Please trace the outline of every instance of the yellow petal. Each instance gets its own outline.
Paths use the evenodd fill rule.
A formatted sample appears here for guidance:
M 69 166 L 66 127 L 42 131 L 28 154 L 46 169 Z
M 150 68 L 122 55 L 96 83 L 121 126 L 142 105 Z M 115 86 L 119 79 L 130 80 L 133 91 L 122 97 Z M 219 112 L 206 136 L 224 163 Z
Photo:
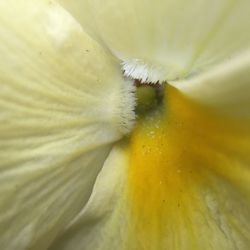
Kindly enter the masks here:
M 250 125 L 220 118 L 210 110 L 194 103 L 172 88 L 168 88 L 166 92 L 167 102 L 162 119 L 158 123 L 152 118 L 140 124 L 132 137 L 128 148 L 113 151 L 105 164 L 106 172 L 100 174 L 99 184 L 95 188 L 95 193 L 87 207 L 51 249 L 56 250 L 109 250 L 113 249 L 128 250 L 185 250 L 218 250 L 222 249 L 233 250 L 239 249 L 248 250 L 250 245 L 250 190 L 249 186 L 250 176 Z M 124 170 L 127 176 L 122 177 Z
M 132 209 L 131 216 L 135 227 L 130 236 L 130 242 L 135 241 L 138 246 L 137 249 L 179 249 L 204 249 L 208 250 L 231 249 L 248 249 L 250 245 L 250 237 L 249 233 L 250 227 L 250 190 L 249 186 L 250 178 L 250 123 L 243 123 L 230 119 L 222 118 L 206 107 L 200 106 L 185 97 L 172 88 L 167 88 L 166 93 L 166 102 L 165 118 L 158 123 L 150 121 L 137 130 L 132 141 L 131 160 L 129 175 L 129 202 Z
M 0 2 L 0 109 L 0 244 L 2 249 L 14 250 L 31 249 L 46 249 L 50 243 L 64 228 L 84 206 L 89 198 L 96 178 L 110 150 L 112 143 L 120 138 L 130 129 L 133 122 L 133 88 L 131 82 L 125 82 L 121 75 L 115 59 L 107 54 L 100 46 L 86 35 L 79 24 L 63 9 L 52 1 L 43 0 L 37 1 L 30 0 L 20 1 L 11 0 Z
M 84 7 L 87 2 L 92 8 L 92 19 L 99 34 L 102 39 L 115 55 L 123 61 L 123 67 L 127 75 L 147 81 L 151 82 L 171 80 L 182 78 L 198 73 L 212 65 L 228 60 L 229 58 L 239 54 L 250 48 L 250 33 L 248 32 L 250 23 L 249 15 L 250 3 L 248 0 L 241 0 L 237 1 L 227 0 L 216 1 L 196 0 L 189 1 L 183 0 L 172 1 L 168 0 L 144 1 L 146 0 L 107 0 L 104 5 L 102 0 L 89 1 L 87 0 L 69 1 L 65 0 L 65 2 L 75 2 L 71 4 L 80 7 L 84 16 Z

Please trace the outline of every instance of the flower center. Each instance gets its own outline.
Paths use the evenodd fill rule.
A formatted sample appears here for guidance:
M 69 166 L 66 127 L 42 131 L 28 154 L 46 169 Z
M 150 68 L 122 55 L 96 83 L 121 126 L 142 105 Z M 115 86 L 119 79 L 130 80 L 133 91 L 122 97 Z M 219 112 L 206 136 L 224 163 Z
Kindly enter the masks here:
M 120 96 L 120 105 L 118 109 L 120 116 L 119 126 L 120 130 L 123 134 L 128 134 L 133 130 L 136 120 L 142 120 L 149 117 L 154 117 L 156 113 L 160 111 L 162 106 L 164 95 L 164 84 L 160 84 L 159 81 L 155 82 L 145 82 L 135 79 L 130 79 L 132 80 L 127 79 L 127 80 L 123 86 L 121 95 Z M 124 70 L 123 72 L 126 79 L 126 73 Z M 117 111 L 113 112 L 117 113 Z
M 136 113 L 139 118 L 142 118 L 146 116 L 152 115 L 152 113 L 157 112 L 161 107 L 163 102 L 164 94 L 164 85 L 159 84 L 147 83 L 143 83 L 137 80 L 135 80 L 136 92 L 137 104 L 136 109 Z

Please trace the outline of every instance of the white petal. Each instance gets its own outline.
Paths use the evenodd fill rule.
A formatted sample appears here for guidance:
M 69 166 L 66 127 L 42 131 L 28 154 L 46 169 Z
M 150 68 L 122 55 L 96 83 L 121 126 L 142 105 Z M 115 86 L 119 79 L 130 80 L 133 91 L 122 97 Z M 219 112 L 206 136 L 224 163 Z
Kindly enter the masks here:
M 225 113 L 242 117 L 250 117 L 250 34 L 249 30 L 250 24 L 250 1 L 246 0 L 233 1 L 228 0 L 217 1 L 195 0 L 190 1 L 182 0 L 171 1 L 167 0 L 148 1 L 142 0 L 107 0 L 104 5 L 102 0 L 89 1 L 85 0 L 79 0 L 73 1 L 63 0 L 67 8 L 81 10 L 83 14 L 85 6 L 92 7 L 92 19 L 95 24 L 91 30 L 99 33 L 103 40 L 116 56 L 122 60 L 122 66 L 126 75 L 140 79 L 144 82 L 168 81 L 174 86 L 187 95 L 200 102 L 221 110 Z M 85 21 L 82 25 L 87 27 Z
M 82 28 L 96 40 L 100 41 L 101 40 L 97 31 L 97 29 L 94 18 L 92 14 L 91 7 L 88 1 L 76 0 L 55 0 L 59 3 L 69 11 L 77 20 L 82 26 Z
M 168 0 L 158 0 L 154 1 L 150 0 L 106 0 L 104 5 L 103 0 L 96 0 L 90 1 L 86 0 L 70 1 L 64 0 L 64 2 L 75 2 L 70 6 L 74 5 L 79 7 L 85 15 L 84 7 L 88 2 L 92 7 L 92 18 L 96 28 L 102 39 L 113 52 L 116 55 L 123 61 L 123 66 L 126 74 L 144 81 L 167 81 L 185 77 L 198 72 L 212 65 L 225 61 L 230 57 L 238 54 L 246 49 L 250 48 L 250 32 L 248 32 L 250 24 L 249 14 L 250 8 L 250 2 L 246 0 L 232 1 L 234 0 L 191 0 L 193 1 L 179 0 L 174 1 Z
M 63 9 L 52 1 L 46 0 L 29 0 L 21 1 L 9 0 L 0 2 L 0 158 L 0 244 L 2 249 L 14 250 L 31 249 L 46 249 L 49 244 L 84 206 L 88 200 L 96 178 L 108 154 L 113 142 L 119 139 L 131 128 L 134 116 L 133 109 L 133 87 L 130 82 L 125 82 L 120 73 L 116 60 L 110 56 L 96 43 L 85 34 L 79 24 Z
M 128 157 L 124 150 L 123 146 L 120 145 L 113 148 L 104 165 L 103 168 L 98 177 L 91 197 L 87 205 L 72 222 L 61 237 L 58 238 L 50 248 L 50 250 L 67 250 L 71 249 L 78 250 L 87 249 L 85 250 L 104 249 L 108 249 L 102 244 L 108 241 L 110 236 L 114 239 L 112 244 L 108 246 L 110 250 L 119 249 L 119 243 L 120 239 L 114 232 L 113 225 L 119 224 L 122 232 L 125 228 L 122 227 L 122 221 L 127 215 L 127 211 L 123 210 L 121 215 L 119 210 L 123 204 L 122 200 L 124 199 L 124 190 L 126 179 L 126 174 L 128 163 Z
M 250 118 L 250 51 L 243 54 L 205 72 L 198 75 L 182 81 L 170 82 L 170 84 L 177 88 L 186 95 L 199 102 L 209 106 L 228 115 L 240 118 Z

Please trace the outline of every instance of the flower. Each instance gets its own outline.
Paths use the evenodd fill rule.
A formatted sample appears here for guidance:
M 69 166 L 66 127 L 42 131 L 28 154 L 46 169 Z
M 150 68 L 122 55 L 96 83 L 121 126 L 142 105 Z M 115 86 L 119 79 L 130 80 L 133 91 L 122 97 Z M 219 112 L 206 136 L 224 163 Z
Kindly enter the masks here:
M 109 250 L 224 249 L 248 249 L 250 245 L 250 191 L 249 187 L 250 173 L 250 88 L 249 81 L 250 64 L 249 1 L 215 0 L 170 1 L 122 0 L 91 1 L 83 0 L 68 1 L 32 0 L 19 1 L 9 0 L 0 2 L 0 49 L 1 53 L 0 82 L 0 242 L 2 249 L 15 250 L 38 249 L 63 250 Z M 145 89 L 151 97 L 143 96 L 150 105 L 147 111 L 139 96 L 137 102 L 142 108 L 136 106 L 136 93 L 145 90 L 133 86 L 135 78 L 145 84 L 158 86 L 157 91 L 149 86 Z

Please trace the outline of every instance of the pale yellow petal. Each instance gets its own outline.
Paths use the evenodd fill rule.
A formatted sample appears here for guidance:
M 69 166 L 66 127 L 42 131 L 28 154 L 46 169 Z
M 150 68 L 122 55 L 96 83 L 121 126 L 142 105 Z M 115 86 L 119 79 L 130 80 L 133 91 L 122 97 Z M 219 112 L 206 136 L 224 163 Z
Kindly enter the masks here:
M 37 1 L 31 0 L 19 1 L 9 0 L 0 2 L 0 158 L 0 243 L 1 249 L 15 250 L 38 249 L 46 249 L 51 242 L 68 224 L 84 206 L 90 197 L 95 180 L 109 152 L 113 142 L 118 140 L 131 129 L 133 121 L 133 88 L 131 82 L 125 82 L 115 59 L 107 54 L 101 47 L 84 33 L 80 25 L 63 9 L 52 1 L 42 0 Z
M 117 57 L 121 59 L 125 74 L 144 81 L 157 82 L 167 81 L 184 93 L 197 101 L 211 106 L 230 115 L 246 118 L 250 118 L 250 32 L 248 32 L 250 25 L 250 0 L 226 0 L 218 1 L 194 0 L 190 1 L 182 0 L 171 1 L 159 0 L 154 1 L 148 0 L 107 0 L 104 5 L 102 0 L 89 1 L 85 0 L 62 0 L 65 6 L 76 16 L 82 16 L 82 26 L 96 33 Z
M 94 194 L 87 207 L 54 245 L 50 250 L 117 250 L 198 250 L 202 249 L 207 250 L 248 250 L 250 245 L 250 186 L 250 126 L 221 118 L 209 110 L 192 102 L 172 88 L 168 88 L 166 94 L 168 102 L 165 109 L 163 119 L 158 121 L 150 119 L 139 124 L 127 147 L 114 149 L 105 163 L 104 168 L 99 177 Z
M 83 250 L 106 249 L 120 249 L 120 243 L 121 237 L 120 232 L 122 232 L 126 229 L 125 226 L 128 223 L 127 216 L 128 211 L 125 210 L 123 199 L 124 199 L 124 189 L 127 176 L 128 164 L 128 156 L 126 153 L 126 145 L 119 145 L 113 148 L 104 165 L 103 168 L 98 177 L 90 199 L 87 205 L 72 222 L 62 235 L 53 243 L 49 250 L 66 249 Z M 113 244 L 104 245 L 112 239 L 114 239 Z M 117 232 L 113 232 L 118 225 L 120 228 Z
M 97 32 L 97 28 L 95 22 L 95 20 L 92 14 L 91 5 L 90 7 L 89 1 L 83 0 L 55 0 L 59 3 L 71 13 L 78 21 L 81 24 L 82 28 L 96 40 L 100 41 L 99 33 Z
M 226 61 L 244 51 L 250 49 L 250 32 L 248 32 L 250 24 L 249 14 L 250 12 L 250 2 L 247 0 L 209 0 L 193 0 L 189 1 L 183 0 L 158 0 L 154 1 L 150 0 L 106 0 L 105 3 L 101 0 L 78 0 L 77 2 L 85 3 L 89 2 L 92 7 L 92 14 L 94 21 L 102 39 L 115 55 L 123 61 L 123 67 L 127 75 L 147 81 L 155 82 L 173 80 L 190 76 L 219 63 Z
M 250 119 L 250 51 L 248 52 L 236 57 L 226 63 L 223 63 L 198 75 L 185 80 L 169 82 L 183 93 L 198 102 L 205 104 L 218 111 L 222 115 L 224 114 L 239 118 L 245 118 Z

